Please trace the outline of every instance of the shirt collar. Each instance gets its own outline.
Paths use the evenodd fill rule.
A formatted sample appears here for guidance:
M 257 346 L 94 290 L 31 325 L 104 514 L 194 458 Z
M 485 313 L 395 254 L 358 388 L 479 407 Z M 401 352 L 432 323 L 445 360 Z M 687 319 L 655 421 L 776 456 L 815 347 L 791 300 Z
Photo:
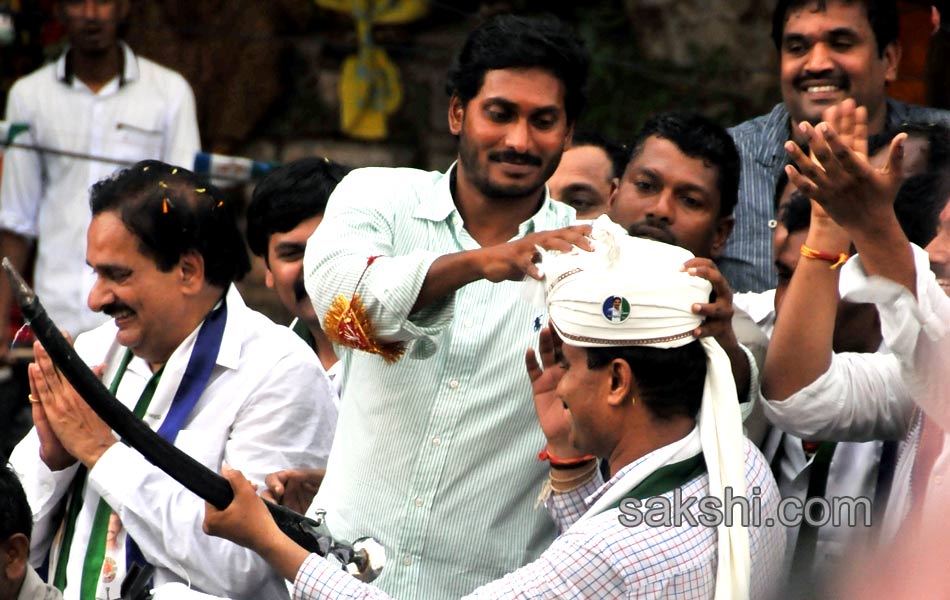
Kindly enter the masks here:
M 886 125 L 898 126 L 909 121 L 913 120 L 908 109 L 908 105 L 902 102 L 897 101 L 891 98 L 887 98 L 886 107 L 886 116 L 885 121 Z
M 119 77 L 119 88 L 129 82 L 137 80 L 139 76 L 139 71 L 136 57 L 129 46 L 121 40 L 117 42 L 122 52 L 122 65 Z M 73 75 L 69 67 L 67 59 L 70 48 L 68 45 L 56 62 L 55 69 L 55 75 L 58 81 L 67 85 L 72 85 L 73 81 Z
M 226 368 L 237 369 L 240 362 L 240 355 L 245 335 L 243 328 L 239 322 L 240 316 L 246 311 L 246 306 L 236 286 L 230 284 L 226 296 L 228 315 L 216 363 Z
M 584 502 L 588 509 L 592 506 L 609 490 L 616 485 L 631 471 L 647 459 L 654 453 L 662 449 L 662 447 L 650 452 L 623 467 L 608 481 L 602 485 L 594 492 L 585 498 Z
M 433 193 L 419 203 L 413 214 L 416 218 L 439 222 L 444 221 L 453 216 L 461 223 L 461 218 L 454 201 L 451 190 L 452 173 L 456 167 L 457 162 L 453 162 L 449 169 L 433 183 Z M 546 185 L 544 191 L 544 200 L 540 208 L 527 220 L 519 225 L 519 238 L 534 232 L 558 228 L 563 226 L 564 216 L 570 212 L 572 222 L 576 214 L 573 208 L 566 204 L 553 200 Z

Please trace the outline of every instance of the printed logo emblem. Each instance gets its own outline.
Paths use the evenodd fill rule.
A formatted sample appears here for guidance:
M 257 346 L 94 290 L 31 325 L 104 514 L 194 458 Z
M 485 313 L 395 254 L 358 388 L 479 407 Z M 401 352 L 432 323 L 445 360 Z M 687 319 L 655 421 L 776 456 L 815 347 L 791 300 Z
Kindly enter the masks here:
M 612 323 L 622 323 L 630 316 L 630 304 L 623 296 L 610 296 L 605 299 L 602 307 L 602 311 L 605 318 Z

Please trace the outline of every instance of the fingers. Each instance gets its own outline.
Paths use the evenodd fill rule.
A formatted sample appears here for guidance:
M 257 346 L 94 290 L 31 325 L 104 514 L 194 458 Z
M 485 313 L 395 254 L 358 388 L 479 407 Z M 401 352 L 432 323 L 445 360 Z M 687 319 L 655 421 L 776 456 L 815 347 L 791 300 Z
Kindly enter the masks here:
M 532 383 L 542 376 L 544 372 L 551 368 L 556 366 L 557 362 L 555 337 L 550 328 L 546 327 L 539 332 L 539 341 L 540 365 L 538 362 L 538 354 L 534 350 L 530 348 L 526 351 L 525 358 L 526 369 Z
M 543 375 L 543 371 L 539 363 L 538 363 L 534 349 L 529 348 L 526 352 L 525 357 L 525 362 L 526 368 L 530 381 L 534 382 Z
M 61 376 L 58 370 L 53 363 L 49 355 L 38 341 L 34 343 L 34 361 L 39 367 L 44 377 L 48 379 L 47 383 L 52 386 L 56 384 L 51 380 L 61 381 Z
M 898 133 L 891 142 L 888 152 L 887 160 L 884 170 L 889 176 L 901 179 L 903 172 L 904 143 L 907 137 L 907 133 Z
M 856 104 L 854 100 L 849 98 L 838 105 L 834 120 L 824 119 L 831 124 L 833 129 L 837 134 L 842 144 L 849 149 L 853 149 Z
M 858 155 L 851 149 L 850 144 L 845 142 L 832 127 L 825 123 L 818 125 L 818 133 L 825 143 L 819 145 L 819 151 L 831 153 L 827 159 L 816 153 L 830 177 L 839 176 L 839 168 L 855 176 L 865 177 L 871 169 L 870 165 L 864 160 L 858 160 Z
M 541 356 L 541 363 L 545 369 L 555 365 L 557 361 L 556 352 L 556 345 L 555 336 L 549 327 L 544 327 L 539 334 L 539 349 Z
M 854 139 L 853 147 L 854 151 L 864 157 L 868 157 L 868 137 L 869 133 L 867 108 L 864 106 L 858 106 L 855 110 Z
M 265 484 L 267 488 L 263 495 L 268 499 L 272 501 L 279 502 L 285 491 L 284 483 L 285 483 L 286 471 L 281 471 L 269 474 L 265 478 Z
M 242 472 L 238 470 L 230 468 L 226 463 L 222 467 L 222 475 L 230 484 L 236 496 L 241 495 L 243 496 L 249 494 L 256 495 L 253 484 L 245 478 Z
M 819 164 L 806 155 L 794 141 L 788 141 L 785 145 L 787 154 L 797 168 L 797 170 L 791 165 L 786 165 L 785 170 L 791 182 L 802 192 L 811 196 L 813 191 L 817 190 L 817 186 L 823 183 L 825 179 L 825 173 Z
M 716 297 L 722 300 L 728 301 L 731 305 L 732 291 L 727 281 L 713 261 L 705 258 L 694 258 L 684 263 L 683 269 L 689 274 L 693 276 L 697 276 L 707 280 L 712 284 Z

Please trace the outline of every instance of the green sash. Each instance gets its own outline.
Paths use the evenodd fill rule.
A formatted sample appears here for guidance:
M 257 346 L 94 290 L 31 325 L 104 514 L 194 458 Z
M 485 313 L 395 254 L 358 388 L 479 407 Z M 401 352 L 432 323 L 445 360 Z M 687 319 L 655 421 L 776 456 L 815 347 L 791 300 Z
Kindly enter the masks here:
M 96 509 L 84 562 L 80 594 L 82 600 L 94 600 L 104 557 L 108 523 L 112 509 L 101 498 Z M 74 480 L 61 546 L 53 583 L 56 588 L 63 592 L 67 584 L 66 571 L 77 518 L 82 508 L 82 498 L 87 477 L 86 469 L 81 466 Z M 146 385 L 133 411 L 136 417 L 142 418 L 153 396 L 164 368 L 153 374 Z M 131 351 L 127 350 L 110 385 L 110 393 L 115 395 L 120 382 L 133 356 Z
M 619 508 L 622 502 L 627 499 L 635 499 L 642 500 L 662 495 L 682 486 L 707 471 L 704 455 L 701 453 L 681 461 L 663 466 L 652 473 L 605 510 Z

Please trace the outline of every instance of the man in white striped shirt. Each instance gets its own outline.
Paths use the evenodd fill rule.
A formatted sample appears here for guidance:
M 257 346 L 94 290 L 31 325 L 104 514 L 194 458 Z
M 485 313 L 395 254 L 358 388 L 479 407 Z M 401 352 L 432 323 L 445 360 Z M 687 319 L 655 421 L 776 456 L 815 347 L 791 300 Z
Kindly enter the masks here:
M 575 210 L 552 200 L 544 187 L 570 138 L 581 105 L 588 60 L 579 38 L 560 21 L 503 16 L 485 22 L 469 36 L 449 75 L 449 127 L 459 142 L 458 162 L 445 173 L 405 169 L 357 169 L 341 181 L 331 197 L 323 222 L 309 242 L 304 260 L 305 285 L 329 336 L 351 347 L 340 349 L 345 375 L 338 428 L 326 475 L 313 505 L 327 510 L 327 525 L 335 536 L 352 539 L 366 534 L 378 538 L 393 559 L 377 583 L 388 592 L 403 599 L 458 597 L 535 559 L 554 537 L 554 525 L 533 503 L 548 470 L 535 458 L 545 441 L 536 420 L 522 360 L 523 349 L 535 344 L 546 314 L 520 297 L 521 279 L 539 274 L 533 262 L 538 246 L 568 250 L 575 244 L 586 248 L 587 226 L 570 228 Z M 382 352 L 390 361 L 405 351 L 397 364 L 354 348 Z

